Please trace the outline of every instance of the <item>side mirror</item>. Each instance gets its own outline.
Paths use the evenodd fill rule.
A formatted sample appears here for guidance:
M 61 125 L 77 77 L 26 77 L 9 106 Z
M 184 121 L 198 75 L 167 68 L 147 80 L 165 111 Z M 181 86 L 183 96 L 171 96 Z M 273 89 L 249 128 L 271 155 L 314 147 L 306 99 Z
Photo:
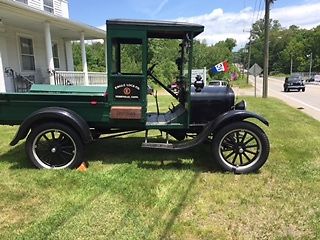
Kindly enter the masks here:
M 201 91 L 204 87 L 204 82 L 201 76 L 199 75 L 197 75 L 196 78 L 196 80 L 193 85 L 194 85 L 196 93 L 197 92 L 201 92 Z

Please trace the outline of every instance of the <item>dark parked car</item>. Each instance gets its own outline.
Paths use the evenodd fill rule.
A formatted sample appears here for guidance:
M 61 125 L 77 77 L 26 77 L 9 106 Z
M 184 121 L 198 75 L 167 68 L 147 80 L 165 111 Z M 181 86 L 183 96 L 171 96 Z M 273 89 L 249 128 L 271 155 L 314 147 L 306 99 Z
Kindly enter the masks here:
M 294 90 L 298 90 L 298 91 L 302 90 L 304 93 L 305 89 L 305 86 L 301 76 L 289 76 L 291 77 L 286 77 L 285 80 L 283 87 L 284 87 L 284 92 L 287 92 L 294 89 Z

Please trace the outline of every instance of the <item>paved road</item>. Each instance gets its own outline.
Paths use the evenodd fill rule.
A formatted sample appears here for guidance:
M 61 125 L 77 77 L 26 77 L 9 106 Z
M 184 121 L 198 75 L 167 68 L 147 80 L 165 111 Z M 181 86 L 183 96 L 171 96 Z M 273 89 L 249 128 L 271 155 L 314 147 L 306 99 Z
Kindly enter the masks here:
M 306 85 L 306 92 L 299 92 L 295 91 L 289 92 L 283 92 L 283 85 L 284 79 L 280 79 L 274 78 L 269 77 L 268 88 L 268 95 L 274 97 L 281 99 L 289 105 L 295 108 L 299 109 L 307 114 L 320 121 L 320 85 Z M 257 77 L 257 97 L 262 96 L 262 78 Z M 253 84 L 254 78 L 251 76 L 250 80 Z

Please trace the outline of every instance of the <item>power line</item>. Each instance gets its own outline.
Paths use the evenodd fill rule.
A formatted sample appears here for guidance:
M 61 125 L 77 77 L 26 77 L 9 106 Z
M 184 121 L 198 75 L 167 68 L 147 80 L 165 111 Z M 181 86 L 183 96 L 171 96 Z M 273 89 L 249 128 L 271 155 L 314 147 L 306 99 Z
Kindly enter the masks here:
M 255 3 L 252 15 L 251 24 L 251 26 L 254 22 L 255 15 L 257 4 L 257 0 L 255 0 Z
M 262 0 L 260 0 L 259 4 L 259 8 L 258 8 L 256 21 L 257 21 L 261 18 L 262 12 Z

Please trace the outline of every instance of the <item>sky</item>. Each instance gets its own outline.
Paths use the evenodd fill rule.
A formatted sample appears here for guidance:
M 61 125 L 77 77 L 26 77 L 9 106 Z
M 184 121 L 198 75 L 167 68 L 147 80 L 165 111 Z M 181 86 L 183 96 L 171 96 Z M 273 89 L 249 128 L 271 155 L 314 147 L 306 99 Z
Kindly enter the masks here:
M 213 44 L 227 38 L 234 38 L 237 42 L 237 48 L 243 47 L 248 40 L 250 27 L 256 21 L 264 16 L 265 0 L 222 0 L 218 1 L 210 0 L 112 0 L 93 0 L 89 1 L 83 0 L 69 0 L 69 9 L 70 19 L 105 29 L 105 20 L 117 18 L 128 19 L 168 20 L 179 21 L 201 24 L 205 26 L 205 32 L 198 36 L 198 40 L 204 40 L 208 44 Z M 320 25 L 320 0 L 276 0 L 271 6 L 271 18 L 279 20 L 283 27 L 288 27 L 292 25 L 296 25 L 302 28 L 310 29 L 316 26 Z

